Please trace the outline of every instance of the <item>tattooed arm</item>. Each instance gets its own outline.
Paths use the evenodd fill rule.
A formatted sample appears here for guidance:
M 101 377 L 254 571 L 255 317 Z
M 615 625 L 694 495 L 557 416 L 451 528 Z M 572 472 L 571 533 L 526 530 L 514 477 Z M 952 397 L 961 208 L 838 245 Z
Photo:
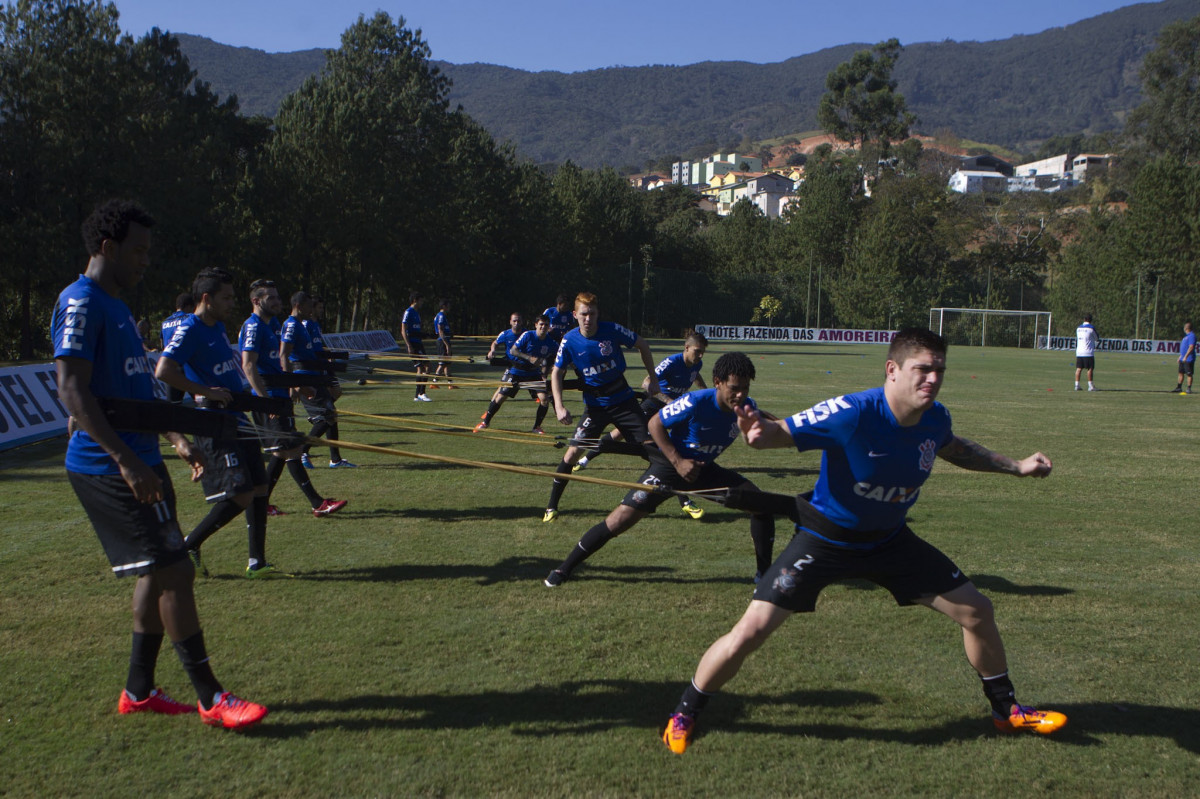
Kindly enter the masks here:
M 1043 454 L 1039 452 L 1019 461 L 997 452 L 992 451 L 972 441 L 954 435 L 951 440 L 937 453 L 939 457 L 955 465 L 968 470 L 1004 473 L 1022 477 L 1026 476 L 1043 477 L 1050 475 L 1052 462 Z

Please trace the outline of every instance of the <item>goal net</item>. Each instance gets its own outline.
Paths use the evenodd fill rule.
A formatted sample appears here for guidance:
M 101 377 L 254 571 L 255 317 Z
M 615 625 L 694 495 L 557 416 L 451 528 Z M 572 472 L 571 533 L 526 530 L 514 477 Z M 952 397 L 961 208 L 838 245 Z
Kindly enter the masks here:
M 947 339 L 948 343 L 955 345 L 1037 348 L 1039 336 L 1050 338 L 1051 313 L 1047 311 L 1029 311 L 965 308 L 931 308 L 929 328 Z

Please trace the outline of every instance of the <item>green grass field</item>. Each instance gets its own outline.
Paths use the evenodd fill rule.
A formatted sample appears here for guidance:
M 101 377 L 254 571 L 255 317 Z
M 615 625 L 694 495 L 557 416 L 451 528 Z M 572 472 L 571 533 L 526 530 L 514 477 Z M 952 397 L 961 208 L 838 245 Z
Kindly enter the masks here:
M 541 524 L 548 479 L 349 451 L 363 469 L 314 471 L 318 491 L 352 501 L 338 516 L 314 520 L 286 473 L 272 501 L 292 514 L 269 522 L 268 554 L 298 579 L 261 583 L 245 581 L 246 534 L 240 520 L 218 533 L 203 550 L 213 577 L 196 581 L 198 600 L 216 673 L 229 689 L 272 708 L 264 724 L 240 734 L 206 728 L 194 717 L 117 716 L 128 656 L 131 582 L 115 579 L 62 471 L 63 439 L 2 454 L 0 472 L 7 504 L 0 542 L 0 794 L 18 796 L 672 795 L 907 796 L 1185 796 L 1200 786 L 1200 661 L 1197 657 L 1197 542 L 1192 494 L 1200 397 L 1173 396 L 1174 361 L 1155 356 L 1098 356 L 1097 393 L 1071 392 L 1072 354 L 954 348 L 943 394 L 959 434 L 1020 458 L 1040 448 L 1054 460 L 1054 474 L 1043 482 L 959 471 L 940 460 L 910 518 L 915 531 L 945 550 L 995 602 L 1020 700 L 1067 712 L 1071 724 L 1054 737 L 997 735 L 953 623 L 921 608 L 897 608 L 887 593 L 864 582 L 830 587 L 815 613 L 790 620 L 702 715 L 697 739 L 682 758 L 667 752 L 658 735 L 704 649 L 742 614 L 752 591 L 753 558 L 746 517 L 708 503 L 702 521 L 684 519 L 673 502 L 595 556 L 562 588 L 550 591 L 540 581 L 584 532 L 621 500 L 621 489 L 575 484 L 567 490 L 557 524 Z M 751 396 L 779 416 L 881 382 L 883 347 L 747 346 L 760 372 Z M 346 421 L 341 437 L 357 442 L 552 470 L 560 453 L 544 445 L 408 432 Z M 471 426 L 486 406 L 489 390 L 432 391 L 430 404 L 414 404 L 409 386 L 349 385 L 341 408 Z M 793 493 L 811 488 L 819 461 L 817 453 L 757 452 L 737 443 L 721 459 L 769 490 Z M 185 530 L 206 511 L 178 460 L 170 461 Z M 163 648 L 157 681 L 180 700 L 195 697 L 171 649 Z M 524 396 L 501 409 L 493 427 L 529 430 L 535 406 Z M 585 474 L 635 480 L 642 461 L 610 454 Z M 499 376 L 499 371 L 466 364 L 458 374 Z M 655 342 L 655 354 L 667 354 L 678 342 Z M 708 366 L 731 344 L 713 344 Z M 777 552 L 791 531 L 781 522 Z

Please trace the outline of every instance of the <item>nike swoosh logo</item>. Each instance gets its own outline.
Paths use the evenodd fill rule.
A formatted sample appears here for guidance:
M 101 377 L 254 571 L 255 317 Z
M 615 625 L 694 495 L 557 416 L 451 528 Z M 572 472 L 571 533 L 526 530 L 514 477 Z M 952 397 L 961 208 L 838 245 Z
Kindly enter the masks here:
M 961 570 L 956 570 L 951 574 L 952 579 L 956 579 L 957 577 L 961 575 Z
M 215 341 L 207 343 L 209 347 L 211 347 L 215 346 Z
M 118 325 L 118 329 L 123 329 L 126 325 L 126 323 L 119 323 Z
M 869 451 L 867 455 L 871 458 L 876 458 L 885 457 L 889 454 L 885 453 L 880 453 L 873 451 Z

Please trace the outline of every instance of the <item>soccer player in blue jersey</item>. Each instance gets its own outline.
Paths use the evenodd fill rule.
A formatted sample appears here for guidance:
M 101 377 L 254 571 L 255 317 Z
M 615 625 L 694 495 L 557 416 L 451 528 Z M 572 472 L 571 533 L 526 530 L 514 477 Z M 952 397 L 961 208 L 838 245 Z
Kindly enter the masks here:
M 448 313 L 450 309 L 450 299 L 444 298 L 439 301 L 439 312 L 435 315 L 433 323 L 439 357 L 447 359 L 453 356 L 451 343 L 452 333 Z M 439 360 L 436 367 L 432 387 L 437 388 L 437 377 L 445 377 L 449 388 L 456 389 L 451 380 L 450 364 L 448 360 Z
M 694 331 L 685 339 L 683 351 L 667 357 L 658 364 L 655 371 L 661 396 L 650 395 L 640 405 L 648 420 L 669 402 L 679 398 L 697 385 L 700 389 L 708 388 L 702 376 L 703 358 L 708 345 L 707 337 Z M 602 436 L 598 445 L 587 452 L 575 465 L 572 471 L 576 472 L 585 468 L 603 452 L 603 448 L 607 443 L 621 440 L 620 431 L 610 431 Z M 694 519 L 702 518 L 705 511 L 685 496 L 680 496 L 680 502 L 682 511 Z M 648 391 L 649 381 L 649 376 L 643 382 L 643 391 Z
M 584 383 L 585 413 L 574 433 L 574 440 L 597 439 L 608 425 L 614 425 L 622 432 L 627 442 L 642 446 L 649 438 L 645 417 L 624 375 L 626 366 L 622 348 L 638 349 L 649 380 L 649 389 L 652 395 L 660 394 L 654 368 L 653 355 L 646 341 L 619 324 L 600 320 L 598 301 L 594 294 L 584 292 L 576 296 L 574 311 L 578 326 L 565 334 L 559 347 L 550 380 L 557 419 L 564 425 L 572 424 L 572 416 L 563 401 L 563 375 L 569 366 Z M 555 478 L 542 522 L 554 522 L 558 516 L 558 505 L 568 480 Z M 568 475 L 583 450 L 579 445 L 569 446 L 556 471 Z
M 208 407 L 210 412 L 232 414 L 243 429 L 249 430 L 249 422 L 243 413 L 223 408 L 234 396 L 249 389 L 239 358 L 231 347 L 224 326 L 236 304 L 232 274 L 218 268 L 207 268 L 199 273 L 193 284 L 192 292 L 197 301 L 195 312 L 178 326 L 158 361 L 156 372 L 157 379 L 191 394 Z M 267 483 L 264 465 L 257 439 L 249 436 L 231 439 L 196 436 L 196 442 L 203 452 L 208 465 L 202 478 L 206 499 L 214 505 L 204 519 L 194 528 L 185 541 L 190 555 L 199 572 L 208 574 L 201 560 L 200 547 L 210 536 L 244 512 L 247 523 L 249 557 L 245 577 L 263 579 L 291 576 L 266 561 Z
M 426 356 L 422 338 L 422 325 L 419 310 L 423 302 L 423 295 L 419 292 L 413 291 L 410 295 L 410 305 L 405 311 L 402 318 L 401 332 L 408 354 L 415 356 Z M 419 375 L 426 375 L 428 371 L 428 361 L 423 357 L 415 357 L 412 363 L 414 368 Z M 426 395 L 426 383 L 418 382 L 416 386 L 414 401 L 428 402 L 432 400 Z
M 162 346 L 165 347 L 173 335 L 175 327 L 186 318 L 191 315 L 195 307 L 195 302 L 190 291 L 179 294 L 176 299 L 176 310 L 170 315 L 164 319 L 161 325 L 161 332 Z M 174 387 L 168 387 L 168 399 L 174 403 L 181 403 L 184 397 L 184 392 Z
M 325 374 L 325 363 L 317 355 L 318 342 L 314 341 L 312 331 L 305 323 L 313 314 L 313 302 L 311 296 L 304 292 L 296 292 L 291 298 L 292 313 L 284 323 L 280 332 L 280 344 L 279 359 L 283 371 L 301 374 L 320 375 Z M 318 438 L 328 435 L 336 441 L 339 437 L 338 423 L 334 395 L 328 387 L 319 386 L 300 390 L 299 395 L 312 427 L 308 438 Z M 330 468 L 356 468 L 356 464 L 342 458 L 339 447 L 330 445 Z M 314 468 L 309 456 L 310 444 L 301 454 L 301 462 L 307 468 Z
M 294 393 L 299 396 L 299 389 L 268 386 L 264 378 L 284 374 L 279 356 L 280 338 L 275 325 L 276 317 L 282 310 L 282 301 L 275 283 L 267 280 L 256 280 L 251 285 L 250 297 L 254 312 L 244 321 L 239 333 L 238 348 L 241 353 L 243 371 L 256 396 L 292 399 Z M 271 454 L 266 471 L 269 503 L 271 494 L 285 467 L 309 502 L 315 517 L 327 516 L 345 507 L 346 501 L 322 497 L 311 484 L 307 471 L 301 464 L 302 440 L 297 434 L 293 415 L 276 415 L 255 411 L 253 417 L 258 428 L 270 430 L 273 435 L 263 443 Z M 268 515 L 282 515 L 281 511 L 268 504 Z
M 576 325 L 576 320 L 570 309 L 571 298 L 566 294 L 559 294 L 556 299 L 556 304 L 547 308 L 543 313 L 549 321 L 551 339 L 557 343 L 561 341 L 564 334 Z
M 909 328 L 898 332 L 888 351 L 883 387 L 824 401 L 785 420 L 773 420 L 751 409 L 737 409 L 739 427 L 752 448 L 823 449 L 820 473 L 811 498 L 812 513 L 802 514 L 794 537 L 759 582 L 750 606 L 736 626 L 707 650 L 662 736 L 671 751 L 682 754 L 689 744 L 697 715 L 713 694 L 736 675 L 746 658 L 795 612 L 812 612 L 821 589 L 834 581 L 860 578 L 886 587 L 900 605 L 920 604 L 944 614 L 961 626 L 967 659 L 979 675 L 997 728 L 1005 732 L 1028 730 L 1048 735 L 1067 723 L 1064 714 L 1020 705 L 1016 701 L 992 604 L 947 556 L 911 532 L 905 520 L 938 456 L 964 469 L 1043 478 L 1051 473 L 1052 462 L 1040 451 L 1017 461 L 952 433 L 949 411 L 936 400 L 945 373 L 947 344 L 943 338 L 925 329 Z
M 637 481 L 653 490 L 631 490 L 607 518 L 587 531 L 561 565 L 552 570 L 543 583 L 548 587 L 558 587 L 570 577 L 576 567 L 615 537 L 627 531 L 657 508 L 669 495 L 652 489 L 698 490 L 741 487 L 755 491 L 756 487 L 741 475 L 716 464 L 715 459 L 739 437 L 737 407 L 757 408 L 747 395 L 756 371 L 751 360 L 743 353 L 730 351 L 717 360 L 713 370 L 714 388 L 687 393 L 656 411 L 647 424 L 653 443 L 645 448 L 651 465 Z M 771 566 L 775 524 L 772 514 L 764 513 L 751 516 L 751 536 L 755 552 L 757 574 L 761 575 Z
M 154 400 L 153 368 L 145 354 L 131 314 L 119 295 L 137 285 L 149 267 L 150 229 L 155 223 L 146 211 L 129 201 L 112 200 L 97 208 L 81 227 L 89 258 L 85 273 L 61 293 L 51 321 L 59 397 L 73 420 L 66 458 L 67 475 L 118 577 L 134 576 L 132 645 L 126 684 L 118 700 L 118 713 L 199 714 L 205 723 L 231 728 L 252 725 L 267 715 L 267 708 L 227 693 L 212 672 L 193 592 L 194 573 L 178 523 L 173 485 L 160 455 L 157 434 L 114 431 L 99 403 L 108 399 Z M 198 707 L 176 701 L 155 685 L 155 669 L 164 636 L 168 636 L 198 696 Z M 203 455 L 182 434 L 164 433 L 190 467 L 195 481 L 205 469 Z
M 506 370 L 502 380 L 503 386 L 496 391 L 480 423 L 473 430 L 477 432 L 488 428 L 495 414 L 506 399 L 514 397 L 519 393 L 522 383 L 537 383 L 539 387 L 528 389 L 531 396 L 538 404 L 532 433 L 545 434 L 541 426 L 549 407 L 548 393 L 544 385 L 544 368 L 556 350 L 556 345 L 549 337 L 549 320 L 543 315 L 538 317 L 534 330 L 520 332 L 516 340 L 506 345 L 501 344 L 502 340 L 508 342 L 521 326 L 521 315 L 515 313 L 510 317 L 511 329 L 501 334 L 494 343 L 490 353 L 498 346 L 505 346 L 511 366 Z
M 1181 341 L 1178 362 L 1178 385 L 1172 390 L 1176 393 L 1182 392 L 1185 379 L 1187 384 L 1185 393 L 1190 394 L 1192 387 L 1194 368 L 1197 352 L 1197 346 L 1196 337 L 1193 331 L 1191 323 L 1187 322 L 1184 326 L 1184 335 Z

